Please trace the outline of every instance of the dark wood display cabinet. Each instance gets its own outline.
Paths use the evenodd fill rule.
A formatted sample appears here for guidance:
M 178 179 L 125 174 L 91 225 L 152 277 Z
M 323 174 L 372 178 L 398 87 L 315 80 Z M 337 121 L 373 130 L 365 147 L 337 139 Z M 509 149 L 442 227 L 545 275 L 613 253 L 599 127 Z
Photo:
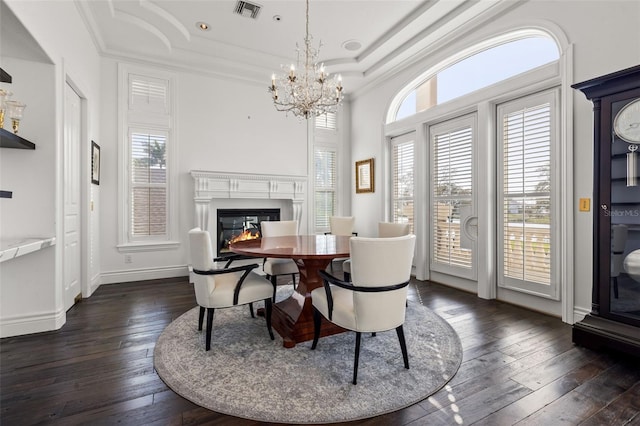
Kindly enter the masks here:
M 593 102 L 594 122 L 593 267 L 592 312 L 573 326 L 573 342 L 589 348 L 615 350 L 640 357 L 640 171 L 638 165 L 640 161 L 640 65 L 576 84 L 571 87 L 582 91 Z

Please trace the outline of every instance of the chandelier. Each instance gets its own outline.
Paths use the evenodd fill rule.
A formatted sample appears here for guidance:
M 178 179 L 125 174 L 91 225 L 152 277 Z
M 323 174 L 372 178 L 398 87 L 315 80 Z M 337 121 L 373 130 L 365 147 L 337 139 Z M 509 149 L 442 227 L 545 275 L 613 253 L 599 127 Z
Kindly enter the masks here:
M 325 71 L 324 64 L 317 64 L 321 42 L 316 49 L 311 46 L 312 37 L 309 33 L 309 0 L 306 0 L 306 33 L 304 41 L 304 52 L 300 52 L 300 47 L 296 44 L 297 59 L 296 65 L 292 64 L 289 68 L 282 66 L 283 74 L 278 76 L 272 75 L 271 84 L 268 89 L 271 94 L 275 107 L 278 111 L 291 112 L 296 116 L 307 119 L 314 116 L 318 116 L 330 112 L 336 112 L 337 108 L 341 103 L 343 98 L 341 76 L 333 77 Z

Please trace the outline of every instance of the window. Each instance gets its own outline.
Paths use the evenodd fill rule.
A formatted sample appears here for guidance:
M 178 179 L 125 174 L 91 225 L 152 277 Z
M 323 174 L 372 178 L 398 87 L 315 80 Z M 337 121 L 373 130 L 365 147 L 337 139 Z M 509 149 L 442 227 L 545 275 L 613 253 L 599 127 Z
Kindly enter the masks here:
M 121 125 L 123 133 L 120 149 L 121 194 L 120 207 L 121 214 L 119 251 L 153 250 L 174 247 L 177 243 L 170 240 L 177 234 L 177 223 L 171 221 L 176 215 L 176 207 L 172 200 L 174 182 L 173 173 L 172 139 L 173 117 L 171 100 L 172 76 L 148 70 L 135 69 L 120 65 L 120 91 Z
M 336 130 L 337 128 L 336 117 L 336 113 L 329 112 L 315 117 L 315 129 Z
M 159 131 L 152 132 L 146 130 L 132 130 L 130 136 L 131 177 L 130 186 L 131 211 L 130 224 L 130 239 L 134 240 L 149 237 L 163 237 L 167 235 L 167 203 L 168 183 L 166 171 L 166 151 L 167 133 Z
M 387 122 L 392 122 L 412 115 L 448 101 L 507 79 L 559 59 L 559 53 L 556 43 L 547 34 L 535 31 L 526 31 L 522 34 L 514 33 L 493 39 L 461 52 L 428 71 L 402 91 L 391 104 Z
M 336 214 L 337 192 L 337 156 L 335 147 L 321 146 L 316 146 L 314 150 L 314 168 L 315 172 L 314 191 L 314 199 L 315 207 L 314 211 L 315 223 L 316 232 L 326 231 L 330 229 L 329 218 Z
M 414 224 L 414 133 L 394 138 L 391 141 L 391 173 L 392 189 L 391 194 L 392 198 L 391 203 L 391 221 L 398 223 L 409 223 L 413 233 Z
M 552 219 L 556 208 L 553 202 L 553 149 L 556 144 L 555 126 L 557 109 L 554 91 L 538 95 L 534 95 L 498 106 L 499 150 L 502 154 L 499 165 L 499 247 L 498 251 L 499 267 L 499 285 L 552 296 L 556 294 L 553 272 L 554 231 Z
M 474 183 L 473 174 L 473 147 L 475 128 L 475 121 L 473 117 L 454 120 L 432 127 L 431 132 L 432 158 L 432 218 L 432 269 L 444 272 L 452 272 L 452 268 L 460 268 L 467 271 L 458 271 L 457 275 L 462 275 L 474 279 L 473 258 L 473 244 L 464 235 L 465 219 L 470 216 L 473 209 Z

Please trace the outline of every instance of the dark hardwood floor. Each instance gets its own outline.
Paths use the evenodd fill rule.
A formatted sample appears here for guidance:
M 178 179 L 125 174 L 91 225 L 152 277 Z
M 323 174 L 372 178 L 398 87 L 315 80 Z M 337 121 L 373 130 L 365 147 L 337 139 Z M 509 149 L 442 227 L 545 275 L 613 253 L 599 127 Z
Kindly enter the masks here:
M 499 302 L 483 300 L 473 295 L 433 283 L 413 281 L 409 298 L 433 309 L 453 326 L 460 336 L 464 349 L 463 363 L 455 377 L 441 390 L 426 400 L 394 413 L 352 423 L 360 425 L 562 425 L 640 425 L 640 361 L 574 346 L 571 341 L 571 327 L 558 319 Z M 0 340 L 0 425 L 61 424 L 193 425 L 200 424 L 248 425 L 260 423 L 215 413 L 195 405 L 172 392 L 154 372 L 153 351 L 156 340 L 166 325 L 195 305 L 193 290 L 185 278 L 100 286 L 93 296 L 80 302 L 67 313 L 67 322 L 61 330 Z

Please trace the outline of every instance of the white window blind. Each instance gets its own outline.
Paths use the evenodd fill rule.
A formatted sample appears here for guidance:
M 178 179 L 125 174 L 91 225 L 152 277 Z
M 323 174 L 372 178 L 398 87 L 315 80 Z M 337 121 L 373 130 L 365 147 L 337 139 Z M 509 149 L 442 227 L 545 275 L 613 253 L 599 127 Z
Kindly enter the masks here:
M 132 240 L 148 237 L 162 237 L 167 236 L 168 186 L 166 160 L 167 132 L 137 130 L 130 133 L 131 160 L 130 187 L 130 236 Z
M 120 194 L 119 251 L 143 251 L 161 249 L 176 246 L 174 239 L 177 233 L 177 223 L 172 223 L 171 218 L 177 218 L 177 206 L 171 192 L 175 191 L 176 178 L 174 171 L 172 138 L 174 121 L 171 99 L 173 76 L 153 70 L 120 65 L 120 107 L 124 110 L 122 126 L 125 132 L 122 136 L 121 149 L 122 155 L 120 169 Z
M 461 210 L 466 206 L 471 206 L 473 198 L 473 127 L 466 126 L 439 133 L 435 133 L 432 140 L 433 147 L 432 184 L 432 245 L 432 263 L 468 269 L 473 267 L 473 251 L 468 248 L 462 247 L 461 224 Z
M 404 137 L 400 137 L 392 139 L 391 153 L 392 199 L 392 221 L 398 223 L 409 223 L 413 233 L 414 225 L 414 142 L 412 133 L 411 138 Z
M 551 147 L 553 134 L 552 127 L 552 102 L 521 107 L 515 110 L 508 109 L 498 115 L 502 123 L 502 190 L 501 203 L 502 225 L 501 234 L 502 242 L 501 259 L 502 285 L 514 285 L 530 283 L 547 286 L 551 283 L 551 254 L 552 250 L 551 223 L 552 208 L 551 203 Z
M 316 230 L 329 230 L 329 218 L 336 214 L 337 188 L 337 156 L 335 148 L 319 146 L 314 148 L 315 182 L 314 188 L 315 192 L 314 197 L 315 208 L 314 212 L 315 218 L 315 226 Z
M 133 74 L 129 74 L 129 109 L 132 111 L 141 112 L 158 113 L 165 114 L 169 112 L 169 99 L 168 95 L 169 83 L 168 79 L 163 79 Z
M 315 117 L 315 125 L 316 129 L 336 130 L 337 128 L 336 113 L 329 112 Z

